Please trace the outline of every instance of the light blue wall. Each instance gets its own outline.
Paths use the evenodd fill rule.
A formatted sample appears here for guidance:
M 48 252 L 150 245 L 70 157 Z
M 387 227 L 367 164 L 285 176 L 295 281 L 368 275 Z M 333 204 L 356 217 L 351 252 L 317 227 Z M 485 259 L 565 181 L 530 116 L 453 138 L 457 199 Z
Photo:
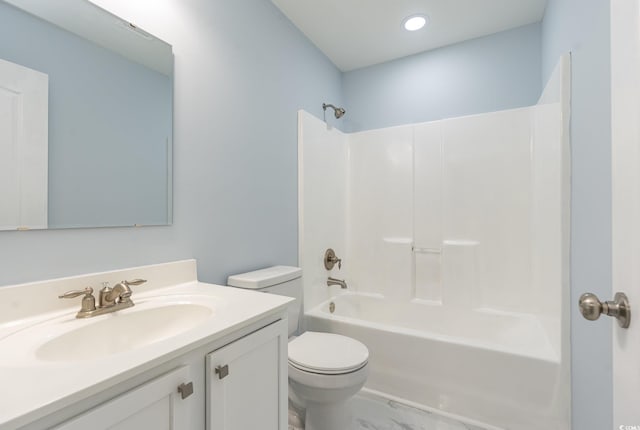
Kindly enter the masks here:
M 167 139 L 171 137 L 172 78 L 130 60 L 0 1 L 0 58 L 46 73 L 49 78 L 49 180 L 48 223 L 51 228 L 78 226 L 110 226 L 142 224 L 168 224 L 167 162 Z
M 344 96 L 346 106 L 345 127 L 350 132 L 439 119 L 525 106 L 534 105 L 540 96 L 542 85 L 539 71 L 541 66 L 540 24 L 526 26 L 389 62 L 345 73 L 343 79 Z
M 609 0 L 550 0 L 541 29 L 535 25 L 401 60 L 345 74 L 343 94 L 340 72 L 305 39 L 268 0 L 165 0 L 158 8 L 136 10 L 132 3 L 129 18 L 173 44 L 176 61 L 175 106 L 175 206 L 173 227 L 95 229 L 0 233 L 0 285 L 197 256 L 201 280 L 223 282 L 229 273 L 270 264 L 297 264 L 296 109 L 303 108 L 321 118 L 321 103 L 328 100 L 339 105 L 345 101 L 352 129 L 362 129 L 532 104 L 561 52 L 573 52 L 572 95 L 572 303 L 582 291 L 593 291 L 607 298 L 610 294 L 611 265 L 609 77 Z M 573 429 L 598 430 L 611 428 L 611 321 L 584 322 L 572 307 L 573 386 Z M 420 87 L 402 85 L 406 78 L 428 82 Z M 402 97 L 382 98 L 394 89 L 400 90 Z M 413 66 L 426 71 L 412 76 Z M 538 36 L 541 30 L 542 57 Z M 456 84 L 437 86 L 442 81 Z M 375 94 L 367 98 L 364 89 Z
M 581 293 L 589 291 L 607 299 L 611 297 L 611 144 L 610 105 L 610 0 L 549 0 L 542 27 L 543 67 L 543 79 L 549 76 L 556 61 L 561 54 L 568 51 L 572 52 L 571 155 L 572 159 L 571 248 L 572 376 L 573 428 L 577 430 L 600 430 L 612 428 L 612 319 L 606 318 L 593 323 L 583 319 L 575 306 Z
M 0 233 L 0 285 L 194 257 L 198 259 L 201 280 L 222 283 L 230 273 L 270 264 L 297 264 L 297 110 L 303 108 L 317 116 L 322 116 L 321 103 L 327 99 L 341 104 L 341 73 L 267 0 L 163 0 L 150 8 L 143 2 L 122 2 L 123 17 L 135 22 L 173 45 L 175 57 L 174 156 L 174 226 L 168 227 L 90 229 Z

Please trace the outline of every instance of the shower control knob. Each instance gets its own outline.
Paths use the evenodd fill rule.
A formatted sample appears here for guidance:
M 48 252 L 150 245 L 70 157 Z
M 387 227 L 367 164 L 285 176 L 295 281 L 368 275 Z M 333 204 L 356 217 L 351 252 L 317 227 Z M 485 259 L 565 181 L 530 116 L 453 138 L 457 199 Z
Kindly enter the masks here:
M 591 321 L 595 321 L 603 314 L 614 317 L 618 320 L 619 325 L 623 328 L 628 328 L 630 324 L 631 314 L 630 308 L 627 296 L 623 293 L 616 293 L 613 301 L 601 302 L 595 294 L 590 293 L 586 293 L 581 296 L 579 300 L 579 305 L 580 311 L 584 318 Z
M 332 270 L 335 264 L 339 265 L 338 266 L 338 269 L 341 269 L 341 264 L 342 260 L 336 256 L 336 255 L 333 249 L 330 248 L 326 250 L 324 258 L 324 266 L 326 270 Z

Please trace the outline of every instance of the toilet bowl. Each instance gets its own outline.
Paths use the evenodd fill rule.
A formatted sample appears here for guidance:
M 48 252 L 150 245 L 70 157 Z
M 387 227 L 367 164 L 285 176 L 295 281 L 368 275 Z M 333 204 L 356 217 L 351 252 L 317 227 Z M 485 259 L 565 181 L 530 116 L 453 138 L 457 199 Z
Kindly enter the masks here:
M 346 402 L 362 388 L 368 376 L 368 349 L 360 342 L 345 336 L 329 333 L 307 332 L 290 341 L 288 351 L 289 390 L 292 403 L 299 409 L 304 410 L 305 430 L 325 430 L 346 429 L 351 421 L 351 414 Z
M 352 419 L 347 400 L 361 389 L 365 383 L 369 372 L 368 360 L 369 354 L 367 347 L 355 339 L 333 333 L 305 332 L 296 338 L 291 336 L 298 331 L 302 306 L 302 272 L 299 267 L 275 266 L 251 272 L 230 276 L 228 280 L 228 285 L 296 298 L 288 308 L 289 333 L 288 360 L 289 399 L 296 409 L 304 414 L 305 430 L 347 430 Z

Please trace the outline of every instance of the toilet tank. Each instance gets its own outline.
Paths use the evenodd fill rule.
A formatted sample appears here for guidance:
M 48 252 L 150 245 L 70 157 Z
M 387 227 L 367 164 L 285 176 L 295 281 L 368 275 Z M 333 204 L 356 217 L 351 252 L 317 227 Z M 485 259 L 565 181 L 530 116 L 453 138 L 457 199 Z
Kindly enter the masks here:
M 298 331 L 303 304 L 302 268 L 286 266 L 274 266 L 254 271 L 230 276 L 229 275 L 227 283 L 230 286 L 290 297 L 297 299 L 288 305 L 288 313 L 289 337 Z

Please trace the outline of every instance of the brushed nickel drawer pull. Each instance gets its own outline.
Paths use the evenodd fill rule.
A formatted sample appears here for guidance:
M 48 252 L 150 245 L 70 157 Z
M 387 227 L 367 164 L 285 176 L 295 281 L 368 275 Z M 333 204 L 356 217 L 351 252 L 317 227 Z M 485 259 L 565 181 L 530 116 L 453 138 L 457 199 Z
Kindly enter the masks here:
M 181 397 L 183 400 L 193 394 L 193 384 L 194 383 L 190 382 L 188 383 L 184 383 L 179 385 L 178 387 L 178 391 L 181 395 Z
M 223 365 L 225 366 L 217 366 L 215 369 L 215 373 L 218 375 L 219 379 L 222 379 L 229 375 L 229 370 L 228 365 Z

